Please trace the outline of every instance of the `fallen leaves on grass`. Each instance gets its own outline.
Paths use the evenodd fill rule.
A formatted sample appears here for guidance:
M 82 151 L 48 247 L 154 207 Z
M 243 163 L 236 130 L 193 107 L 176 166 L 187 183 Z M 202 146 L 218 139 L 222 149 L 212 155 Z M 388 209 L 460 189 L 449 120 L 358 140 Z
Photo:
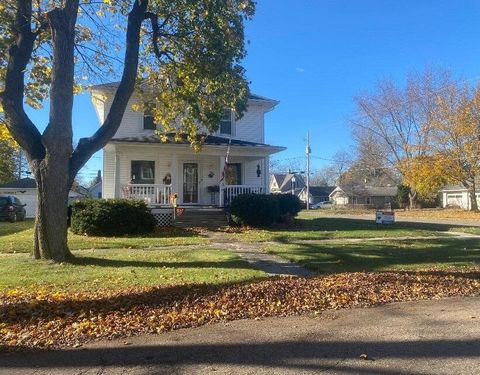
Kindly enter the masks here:
M 99 339 L 123 338 L 142 333 L 158 333 L 180 328 L 195 327 L 208 323 L 248 318 L 259 319 L 272 316 L 283 316 L 358 306 L 364 307 L 399 301 L 439 298 L 451 296 L 471 296 L 480 294 L 480 269 L 467 271 L 453 271 L 362 273 L 347 273 L 308 278 L 278 278 L 246 284 L 217 287 L 202 285 L 138 288 L 120 291 L 89 293 L 81 292 L 68 294 L 46 290 L 40 290 L 34 293 L 17 290 L 13 290 L 0 294 L 0 344 L 5 350 L 20 347 L 42 348 L 47 347 L 78 346 L 86 342 Z

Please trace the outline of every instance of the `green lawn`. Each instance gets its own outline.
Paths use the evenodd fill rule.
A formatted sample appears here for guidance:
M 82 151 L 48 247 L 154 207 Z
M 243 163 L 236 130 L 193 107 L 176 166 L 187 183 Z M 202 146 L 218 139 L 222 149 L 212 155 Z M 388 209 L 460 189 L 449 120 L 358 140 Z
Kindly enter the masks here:
M 210 242 L 196 233 L 176 228 L 147 236 L 131 237 L 91 237 L 75 235 L 69 232 L 69 246 L 71 250 L 119 248 L 129 248 L 136 249 L 155 248 L 167 246 L 202 245 Z M 33 220 L 25 220 L 27 221 L 14 223 L 4 222 L 0 222 L 0 253 L 30 253 L 32 248 L 33 234 Z
M 76 258 L 73 264 L 57 264 L 47 261 L 32 260 L 27 254 L 0 255 L 1 270 L 0 279 L 0 291 L 15 289 L 34 290 L 45 288 L 62 291 L 95 291 L 103 289 L 120 289 L 135 286 L 168 285 L 178 285 L 188 283 L 222 284 L 245 281 L 265 277 L 264 273 L 253 268 L 247 263 L 228 251 L 212 249 L 191 249 L 187 248 L 180 249 L 148 250 L 120 250 L 116 249 L 91 251 L 91 250 L 73 252 Z
M 296 220 L 294 226 L 285 228 L 279 227 L 271 229 L 259 230 L 255 229 L 233 234 L 236 239 L 252 242 L 263 242 L 267 241 L 282 242 L 287 242 L 291 239 L 333 239 L 356 238 L 394 237 L 417 236 L 448 236 L 448 230 L 459 230 L 455 226 L 440 224 L 406 223 L 399 223 L 389 226 L 378 226 L 374 223 L 373 216 L 371 221 L 346 218 L 339 218 L 328 216 L 324 216 L 322 212 L 316 211 L 302 211 Z
M 293 240 L 286 244 L 270 244 L 264 247 L 264 250 L 302 264 L 306 267 L 316 272 L 321 273 L 367 271 L 406 270 L 416 270 L 436 268 L 461 267 L 475 267 L 480 265 L 480 243 L 478 239 L 442 238 L 438 239 L 416 240 L 363 241 L 359 242 L 339 241 L 331 241 L 320 243 L 304 243 Z

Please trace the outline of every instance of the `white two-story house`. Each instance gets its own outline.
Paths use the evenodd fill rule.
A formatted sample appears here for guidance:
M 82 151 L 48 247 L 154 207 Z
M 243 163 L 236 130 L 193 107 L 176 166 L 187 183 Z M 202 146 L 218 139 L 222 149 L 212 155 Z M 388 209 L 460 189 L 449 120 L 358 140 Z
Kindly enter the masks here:
M 153 206 L 162 206 L 171 204 L 171 196 L 177 194 L 177 205 L 216 206 L 221 207 L 228 203 L 238 194 L 247 192 L 258 193 L 269 193 L 269 155 L 282 151 L 284 147 L 273 146 L 265 143 L 265 115 L 277 105 L 277 101 L 255 95 L 251 95 L 248 101 L 248 109 L 240 120 L 236 120 L 230 111 L 226 111 L 217 132 L 207 136 L 201 152 L 195 153 L 187 142 L 175 142 L 173 133 L 167 142 L 162 142 L 156 134 L 153 118 L 147 114 L 133 110 L 132 106 L 139 97 L 133 94 L 117 133 L 103 149 L 103 175 L 102 198 L 124 198 L 141 199 Z M 117 84 L 112 83 L 95 86 L 92 91 L 92 100 L 100 122 L 103 123 L 111 105 Z M 229 149 L 228 164 L 224 163 Z

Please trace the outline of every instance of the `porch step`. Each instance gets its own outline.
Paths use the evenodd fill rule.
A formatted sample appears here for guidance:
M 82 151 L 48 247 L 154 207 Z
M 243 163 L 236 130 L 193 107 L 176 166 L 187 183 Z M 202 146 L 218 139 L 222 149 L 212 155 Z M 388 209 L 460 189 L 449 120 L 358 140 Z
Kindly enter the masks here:
M 186 228 L 191 227 L 197 227 L 214 228 L 223 227 L 227 225 L 227 219 L 225 213 L 222 209 L 211 209 L 189 208 L 187 207 L 182 215 L 177 217 L 174 223 L 175 226 Z

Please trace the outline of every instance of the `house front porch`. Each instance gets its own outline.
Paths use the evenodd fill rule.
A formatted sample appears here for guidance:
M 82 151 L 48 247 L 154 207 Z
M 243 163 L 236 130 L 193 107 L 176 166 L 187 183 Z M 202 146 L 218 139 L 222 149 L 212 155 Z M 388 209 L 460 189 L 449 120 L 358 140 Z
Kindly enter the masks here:
M 201 152 L 196 153 L 186 144 L 167 144 L 131 142 L 118 140 L 108 144 L 104 150 L 104 173 L 103 198 L 114 198 L 137 199 L 143 200 L 153 207 L 167 207 L 173 204 L 172 198 L 176 196 L 176 205 L 182 207 L 227 207 L 237 195 L 247 193 L 269 193 L 269 173 L 269 155 L 284 149 L 272 146 L 247 142 L 231 145 L 227 165 L 225 161 L 228 143 L 205 144 Z
M 157 207 L 172 206 L 174 203 L 174 194 L 177 194 L 177 199 L 175 203 L 180 206 L 187 205 L 182 202 L 178 202 L 178 193 L 173 193 L 172 184 L 167 185 L 163 184 L 138 184 L 130 183 L 123 186 L 121 198 L 142 200 L 151 206 Z M 220 184 L 207 187 L 207 193 L 210 194 L 210 202 L 202 205 L 193 203 L 197 199 L 192 196 L 196 193 L 194 190 L 183 192 L 184 196 L 188 194 L 192 195 L 188 200 L 188 205 L 202 208 L 219 207 L 228 206 L 236 196 L 243 194 L 266 194 L 268 189 L 264 186 L 244 185 L 227 185 L 221 182 Z M 202 201 L 208 201 L 208 198 Z

